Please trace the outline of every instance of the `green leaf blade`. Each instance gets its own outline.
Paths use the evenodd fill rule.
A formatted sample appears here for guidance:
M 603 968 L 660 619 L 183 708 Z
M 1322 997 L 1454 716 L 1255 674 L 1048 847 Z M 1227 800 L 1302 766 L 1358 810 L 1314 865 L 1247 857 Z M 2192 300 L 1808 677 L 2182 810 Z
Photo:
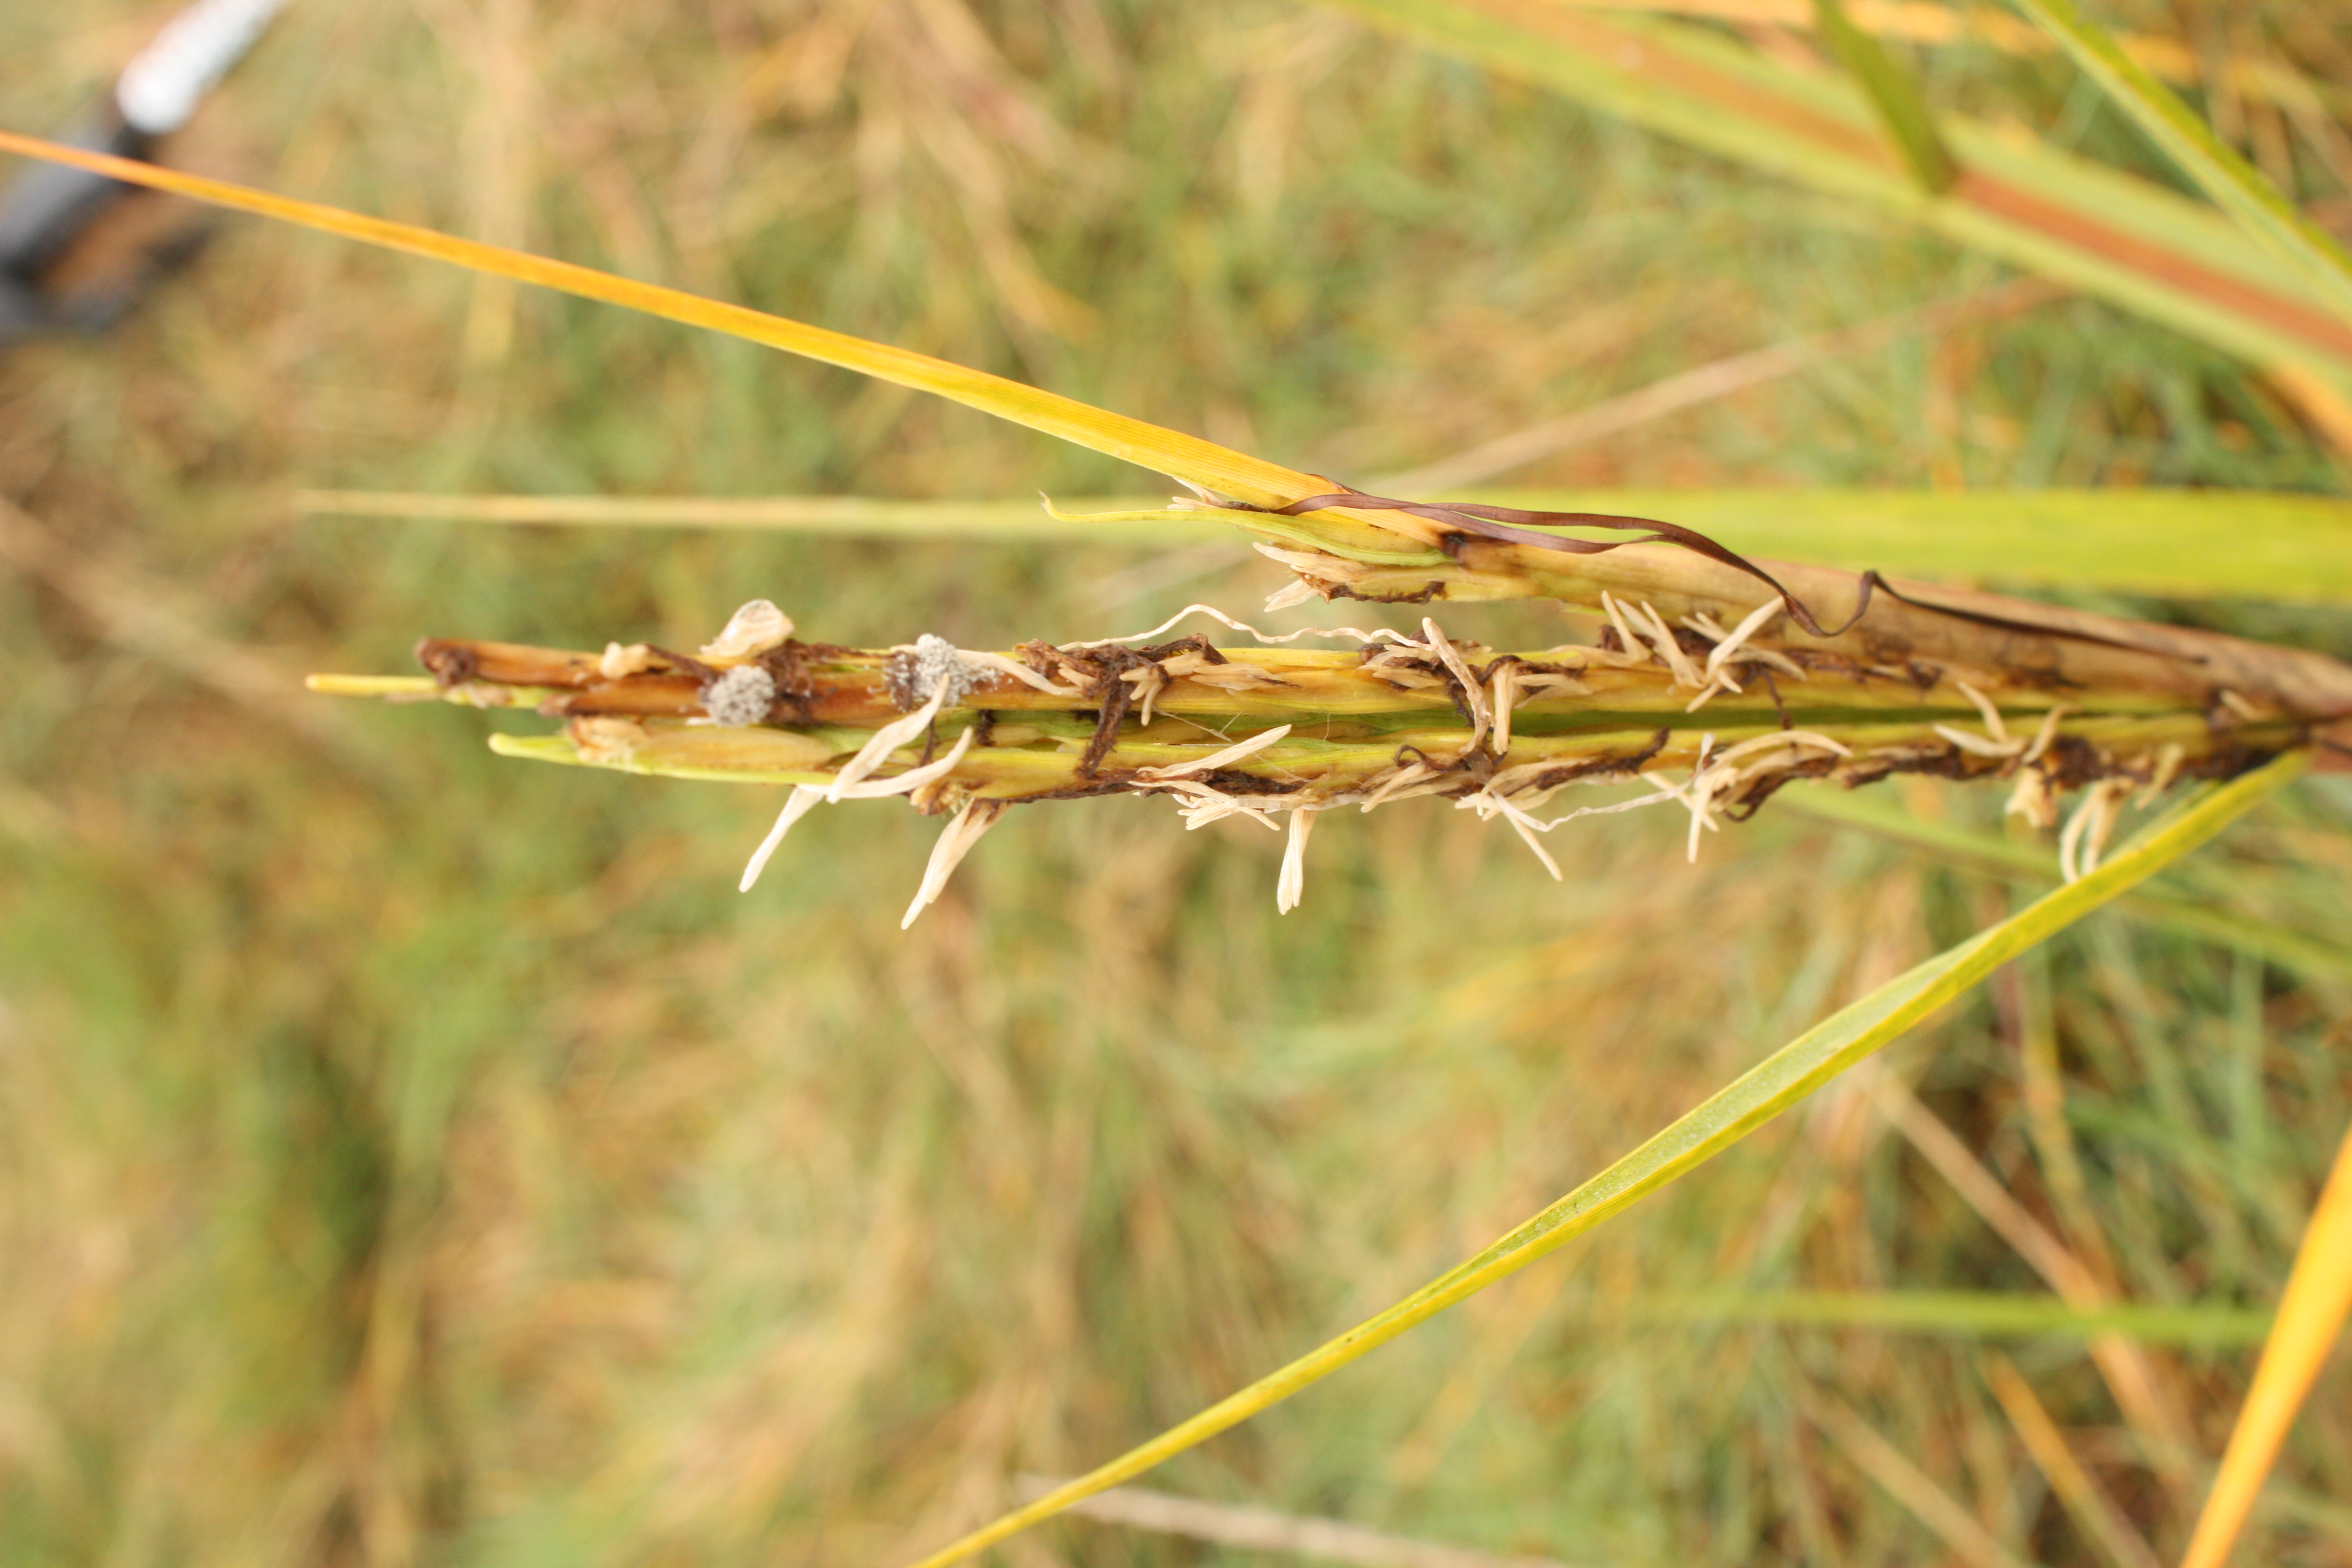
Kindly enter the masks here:
M 2114 37 L 2067 0 L 2014 0 L 2020 9 L 2045 30 L 2066 52 L 2215 203 L 2228 211 L 2256 241 L 2292 264 L 2345 320 L 2352 321 L 2352 257 L 2330 236 L 2309 220 L 2248 161 L 2221 139 L 2191 109 L 2122 48 Z
M 1844 78 L 1799 73 L 1701 28 L 1521 0 L 1345 0 L 1377 23 L 1672 139 L 1916 224 L 1957 243 L 2098 297 L 2265 367 L 2294 367 L 2340 391 L 2352 384 L 2352 321 L 2314 285 L 2309 236 L 2291 258 L 2206 203 L 1959 114 L 1940 117 L 1936 130 L 1964 174 L 1944 196 L 1930 196 L 1887 146 L 1864 90 Z
M 2309 759 L 2298 752 L 2218 787 L 2154 826 L 2097 869 L 1860 998 L 1772 1055 L 1624 1157 L 1469 1259 L 1392 1306 L 1150 1441 L 950 1543 L 915 1566 L 946 1568 L 1077 1502 L 1144 1472 L 1253 1416 L 1533 1261 L 1712 1158 L 1826 1082 L 1889 1044 L 2016 956 L 2200 846 L 2302 773 Z
M 1815 25 L 1823 40 L 1865 90 L 1891 140 L 1900 151 L 1920 189 L 1933 196 L 1948 192 L 1958 178 L 1959 169 L 1937 129 L 1933 116 L 1916 80 L 1895 62 L 1877 38 L 1861 30 L 1849 17 L 1841 0 L 1814 0 Z

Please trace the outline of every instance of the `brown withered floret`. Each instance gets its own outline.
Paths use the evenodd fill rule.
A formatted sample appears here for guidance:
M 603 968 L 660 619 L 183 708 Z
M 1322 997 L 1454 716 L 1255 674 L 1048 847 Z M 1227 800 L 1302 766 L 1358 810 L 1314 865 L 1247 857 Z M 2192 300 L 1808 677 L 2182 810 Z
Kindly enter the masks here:
M 417 660 L 433 677 L 436 684 L 446 689 L 476 679 L 480 660 L 470 646 L 455 640 L 427 637 L 419 640 L 414 650 Z

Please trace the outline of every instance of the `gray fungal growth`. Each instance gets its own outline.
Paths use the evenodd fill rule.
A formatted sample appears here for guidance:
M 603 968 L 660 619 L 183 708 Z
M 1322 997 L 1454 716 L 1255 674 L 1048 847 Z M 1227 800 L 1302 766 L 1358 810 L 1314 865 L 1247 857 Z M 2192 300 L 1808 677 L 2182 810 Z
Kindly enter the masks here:
M 906 712 L 943 693 L 941 708 L 954 707 L 992 672 L 977 666 L 947 640 L 933 634 L 922 634 L 911 647 L 896 649 L 885 670 L 886 685 L 895 705 Z
M 774 676 L 758 664 L 746 664 L 725 670 L 702 688 L 699 696 L 711 722 L 720 727 L 740 728 L 764 723 L 775 700 L 777 690 Z

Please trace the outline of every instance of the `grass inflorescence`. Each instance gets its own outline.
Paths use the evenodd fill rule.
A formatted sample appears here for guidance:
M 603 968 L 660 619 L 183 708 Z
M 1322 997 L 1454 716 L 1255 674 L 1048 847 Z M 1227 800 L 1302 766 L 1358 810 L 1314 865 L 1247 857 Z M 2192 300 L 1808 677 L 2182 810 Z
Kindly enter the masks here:
M 1011 1477 L 1080 1474 L 1395 1300 L 1577 1185 L 1818 1019 L 2011 914 L 2053 858 L 2001 814 L 2052 702 L 1963 672 L 1996 721 L 1947 679 L 1905 742 L 1995 788 L 1901 772 L 1866 795 L 1907 837 L 1771 808 L 1684 865 L 1693 818 L 1665 803 L 1545 837 L 1558 884 L 1512 839 L 1421 802 L 1313 838 L 1314 896 L 1286 923 L 1264 906 L 1287 843 L 1232 818 L 1192 835 L 1120 798 L 1005 815 L 911 933 L 897 928 L 939 823 L 815 812 L 751 900 L 728 892 L 779 793 L 509 765 L 459 725 L 304 700 L 290 670 L 391 668 L 420 628 L 485 632 L 552 648 L 699 647 L 761 585 L 884 676 L 860 722 L 690 727 L 701 675 L 648 667 L 608 684 L 672 689 L 668 713 L 481 717 L 509 751 L 559 750 L 592 718 L 634 746 L 790 743 L 819 793 L 903 709 L 886 679 L 894 640 L 925 627 L 959 658 L 1032 635 L 1051 648 L 1296 580 L 1251 559 L 1166 555 L 1108 525 L 1024 546 L 350 524 L 303 509 L 297 491 L 793 498 L 1126 493 L 1134 470 L 823 368 L 247 226 L 222 226 L 201 264 L 106 342 L 50 344 L 2 363 L 6 769 L 0 782 L 0 1549 L 17 1561 L 911 1560 L 1012 1502 Z M 2002 269 L 1848 199 L 1804 194 L 1330 13 L 1222 4 L 1186 10 L 901 4 L 553 11 L 500 4 L 299 8 L 173 156 L 207 173 L 664 280 L 1033 382 L 1320 474 L 1422 468 L 1777 344 L 2001 288 Z M 2339 934 L 2349 814 L 2338 781 L 2311 778 L 2147 890 L 2028 953 L 1885 1058 L 1634 1209 L 1160 1474 L 1174 1492 L 1425 1542 L 1585 1563 L 1879 1563 L 2001 1552 L 2062 1568 L 2180 1547 L 2252 1368 L 2235 1335 L 2271 1307 L 2352 1100 Z M 2219 485 L 2340 491 L 2320 397 L 2116 305 L 2081 296 L 1890 340 L 1770 384 L 1611 423 L 1606 441 L 1517 443 L 1513 479 L 1557 489 L 1946 487 Z M 1764 599 L 1613 577 L 1566 654 L 1538 556 L 1410 542 L 1383 563 L 1339 532 L 1261 535 L 1397 650 L 1434 620 L 1467 670 L 1411 693 L 1459 763 L 1476 685 L 1522 748 L 1556 738 L 1491 667 L 1654 648 L 1636 737 L 1702 738 L 1752 694 L 1676 688 L 1650 622 L 1696 664 Z M 1844 498 L 1927 574 L 2020 584 L 2081 609 L 2349 651 L 2330 514 L 2284 545 L 2263 508 L 2168 541 L 2089 593 L 2033 537 L 2135 552 L 2128 519 L 2070 529 L 2088 497 L 2019 505 L 2012 577 L 1954 551 L 1937 510 Z M 2341 199 L 2343 35 L 2324 5 L 2148 35 L 2218 125 L 2309 206 Z M 1962 39 L 1924 52 L 1930 94 L 2160 177 L 2155 157 L 2039 53 Z M 2244 1552 L 2324 1563 L 2351 1540 L 2352 1447 L 2337 1367 L 2291 1432 Z M 0 124 L 66 124 L 147 16 L 131 4 L 0 17 Z M 2189 681 L 2125 717 L 2261 740 L 2301 721 L 2242 679 Z M 1192 1562 L 1197 1544 L 1075 1521 L 1007 1542 L 1013 1562 Z M 1063 779 L 1100 737 L 1100 699 L 1003 713 Z M 860 782 L 886 785 L 944 757 L 978 720 L 942 707 Z M 1762 11 L 1706 38 L 1805 78 L 1810 45 Z M 1202 710 L 1225 742 L 1318 719 Z M 1877 553 L 1858 544 L 1819 603 L 1832 625 Z M 1277 668 L 1288 654 L 1214 636 L 1228 662 Z
M 1609 619 L 1597 644 L 1497 655 L 1423 619 L 1419 633 L 1345 631 L 1356 650 L 1217 647 L 1203 633 L 1154 643 L 1171 625 L 1132 637 L 972 653 L 934 636 L 881 651 L 806 642 L 771 601 L 747 603 L 698 655 L 615 641 L 599 654 L 433 637 L 417 647 L 429 679 L 312 677 L 317 690 L 525 707 L 568 722 L 560 736 L 498 739 L 502 753 L 677 778 L 793 785 L 793 795 L 743 881 L 747 890 L 786 829 L 819 800 L 903 795 L 922 814 L 951 816 L 908 922 L 1005 805 L 1125 794 L 1171 797 L 1192 828 L 1233 816 L 1290 826 L 1277 903 L 1285 912 L 1297 903 L 1310 814 L 1434 796 L 1510 824 L 1555 879 L 1560 869 L 1537 836 L 1580 817 L 1672 801 L 1690 813 L 1687 858 L 1696 860 L 1702 833 L 1753 815 L 1777 789 L 1802 780 L 1853 787 L 1904 773 L 2009 782 L 2009 811 L 2046 828 L 2066 792 L 2084 792 L 2061 843 L 2067 879 L 2095 866 L 2121 806 L 2194 778 L 2228 777 L 2307 742 L 2316 716 L 2210 684 L 2188 704 L 2166 657 L 2132 647 L 2129 626 L 2074 628 L 2075 638 L 2153 667 L 2144 683 L 2099 689 L 2019 654 L 2017 626 L 1998 626 L 1971 667 L 1933 663 L 1900 651 L 1877 622 L 1793 644 L 1769 631 L 1789 605 L 1771 600 L 1730 629 L 1703 614 L 1672 628 L 1649 604 L 1622 605 L 1601 593 Z M 1537 815 L 1567 785 L 1633 783 L 1652 793 L 1541 820 Z M 2210 683 L 2229 640 L 2206 637 L 2199 674 Z M 2327 665 L 2284 656 L 2289 671 L 2326 683 Z

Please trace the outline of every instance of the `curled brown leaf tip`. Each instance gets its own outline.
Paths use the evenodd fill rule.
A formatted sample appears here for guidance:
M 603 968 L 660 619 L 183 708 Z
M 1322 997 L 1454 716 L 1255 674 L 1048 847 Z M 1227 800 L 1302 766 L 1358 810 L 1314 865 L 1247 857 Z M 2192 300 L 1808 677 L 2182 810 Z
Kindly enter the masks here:
M 1825 627 L 1808 605 L 1758 564 L 1695 529 L 1661 520 L 1602 513 L 1538 510 L 1466 502 L 1416 502 L 1376 496 L 1344 486 L 1274 509 L 1230 500 L 1209 500 L 1221 509 L 1294 517 L 1329 508 L 1400 511 L 1443 523 L 1475 535 L 1565 553 L 1601 554 L 1625 544 L 1663 543 L 1678 545 L 1758 580 L 1780 596 L 1792 619 L 1811 636 L 1826 639 L 1843 636 L 1862 621 L 1877 591 L 1918 609 L 2000 629 L 2158 652 L 2167 651 L 2077 630 L 2042 625 L 1935 604 L 1901 593 L 1874 569 L 1859 574 L 1856 610 L 1843 624 Z M 1591 527 L 1640 532 L 1637 538 L 1604 541 L 1581 539 L 1535 531 L 1545 527 Z
M 1402 511 L 1486 538 L 1568 553 L 1600 554 L 1630 543 L 1668 543 L 1681 546 L 1759 580 L 1779 595 L 1800 625 L 1815 637 L 1833 637 L 1851 627 L 1868 605 L 1870 585 L 1866 584 L 1854 618 L 1834 631 L 1824 629 L 1808 608 L 1764 569 L 1697 531 L 1662 520 L 1599 513 L 1528 510 L 1470 502 L 1416 502 L 1371 495 L 1343 486 L 1338 490 L 1312 496 L 1276 509 L 1233 501 L 1212 501 L 1223 509 L 1294 517 L 1330 507 Z M 1633 539 L 1607 541 L 1589 540 L 1536 531 L 1538 527 L 1591 527 L 1642 532 Z

